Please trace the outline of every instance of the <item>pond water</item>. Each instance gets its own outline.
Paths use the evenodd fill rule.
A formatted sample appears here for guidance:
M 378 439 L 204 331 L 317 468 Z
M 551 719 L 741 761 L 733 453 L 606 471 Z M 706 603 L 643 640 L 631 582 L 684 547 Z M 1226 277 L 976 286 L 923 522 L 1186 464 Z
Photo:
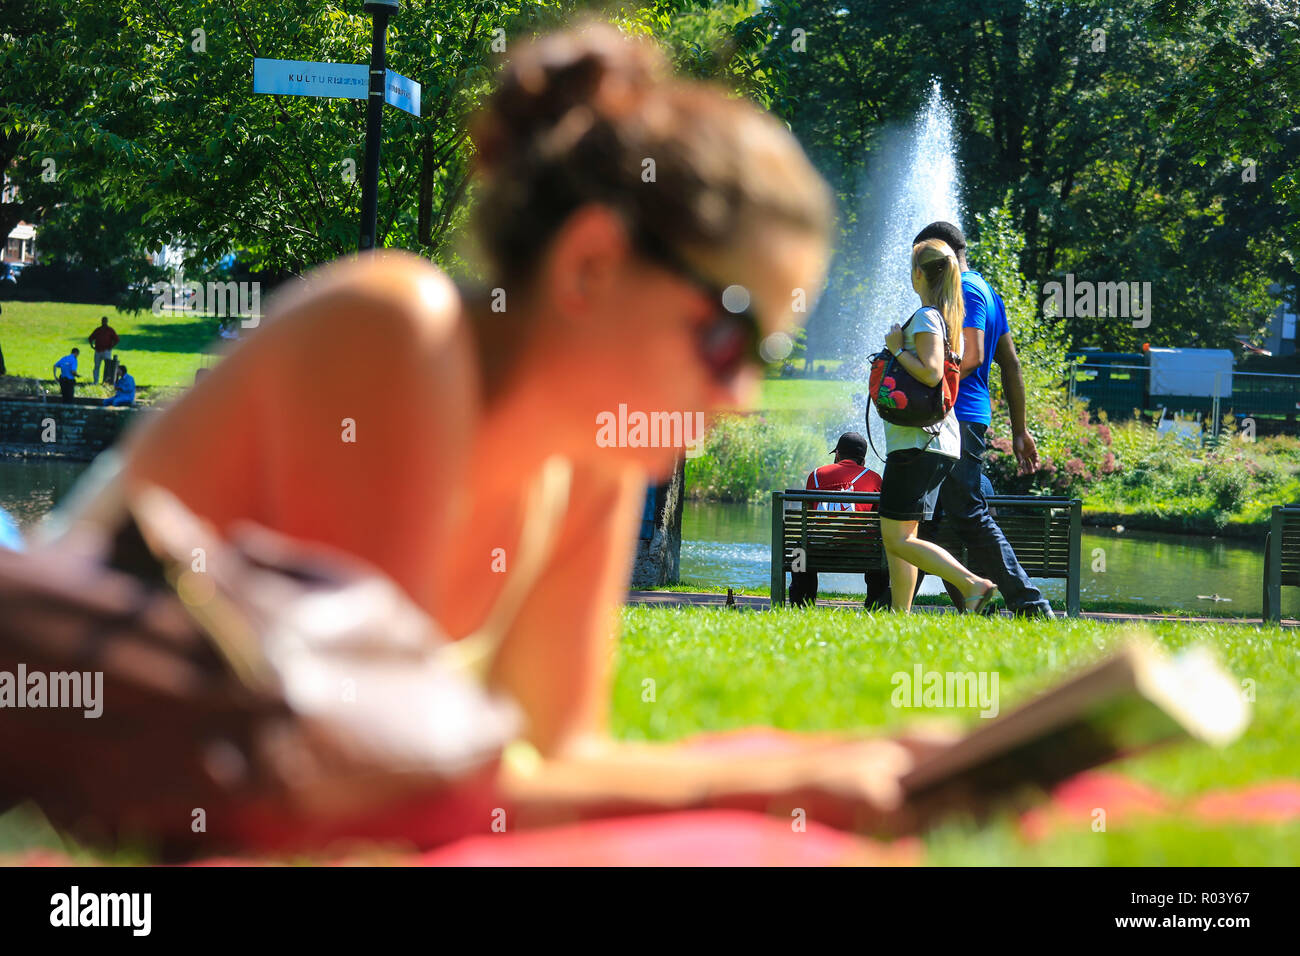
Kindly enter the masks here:
M 28 530 L 71 490 L 76 481 L 89 465 L 85 462 L 76 462 L 57 459 L 0 459 L 0 507 L 10 513 L 24 531 Z
M 1090 600 L 1132 602 L 1193 612 L 1212 610 L 1242 616 L 1258 616 L 1262 610 L 1263 543 L 1245 540 L 1131 531 L 1118 532 L 1084 527 L 1082 547 L 1084 566 L 1081 582 L 1081 604 L 1086 611 Z M 686 580 L 738 587 L 766 587 L 770 580 L 770 506 L 688 502 L 683 513 L 681 575 Z M 822 589 L 858 594 L 866 591 L 861 575 L 820 574 L 819 585 Z M 1065 602 L 1065 583 L 1062 579 L 1036 582 L 1049 600 Z M 1290 617 L 1300 616 L 1300 590 L 1283 588 L 1283 614 Z M 943 585 L 928 575 L 922 593 L 939 594 Z M 1093 571 L 1095 549 L 1103 549 L 1105 571 Z M 1197 595 L 1215 595 L 1232 599 L 1230 604 L 1200 599 Z
M 1084 569 L 1080 587 L 1085 610 L 1090 601 L 1122 601 L 1195 611 L 1217 610 L 1243 616 L 1261 614 L 1262 542 L 1244 540 L 1084 528 Z M 682 579 L 736 587 L 765 587 L 769 582 L 770 542 L 770 506 L 688 502 L 683 514 Z M 65 495 L 88 466 L 84 463 L 44 459 L 0 460 L 0 507 L 10 512 L 24 529 L 29 529 Z M 866 589 L 860 576 L 842 574 L 821 575 L 822 589 L 861 594 Z M 1283 614 L 1300 618 L 1300 589 L 1283 589 Z M 1043 581 L 1039 586 L 1052 601 L 1064 601 L 1065 581 Z M 1099 547 L 1104 553 L 1105 571 L 1093 571 L 1094 553 Z M 942 585 L 935 579 L 927 576 L 923 593 L 939 593 Z M 1231 599 L 1231 604 L 1202 600 L 1197 596 L 1215 594 Z

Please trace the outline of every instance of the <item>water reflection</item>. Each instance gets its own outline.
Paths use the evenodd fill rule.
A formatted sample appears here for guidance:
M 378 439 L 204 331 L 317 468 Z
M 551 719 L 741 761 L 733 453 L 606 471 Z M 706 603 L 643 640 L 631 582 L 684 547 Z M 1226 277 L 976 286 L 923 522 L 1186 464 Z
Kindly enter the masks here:
M 0 460 L 0 507 L 9 512 L 24 531 L 28 530 L 71 490 L 76 481 L 89 465 L 84 462 L 75 462 L 57 459 L 6 459 Z

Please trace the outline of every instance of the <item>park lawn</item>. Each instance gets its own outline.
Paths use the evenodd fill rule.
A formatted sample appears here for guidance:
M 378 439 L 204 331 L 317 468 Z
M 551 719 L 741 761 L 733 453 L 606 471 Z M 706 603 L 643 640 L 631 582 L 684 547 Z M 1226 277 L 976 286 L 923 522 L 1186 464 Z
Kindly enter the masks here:
M 1219 618 L 1234 620 L 1243 618 L 1243 614 L 1235 610 L 1209 605 L 1191 610 L 1178 606 L 1122 600 L 1088 599 L 1081 608 L 1083 612 L 1169 617 L 1174 619 L 1197 618 Z M 700 593 L 725 595 L 729 589 L 736 595 L 770 598 L 770 587 L 766 585 L 742 586 L 719 585 L 702 579 L 684 578 L 677 583 L 657 586 L 645 590 L 675 593 Z M 860 593 L 840 592 L 819 587 L 817 600 L 825 602 L 839 601 L 862 605 L 865 596 Z M 925 594 L 914 597 L 914 606 L 934 606 L 951 608 L 951 600 L 944 594 Z M 1065 601 L 1050 602 L 1059 615 L 1065 615 Z
M 1041 622 L 996 618 L 960 619 L 922 614 L 906 617 L 835 608 L 765 612 L 719 608 L 626 607 L 614 689 L 612 729 L 621 739 L 672 740 L 703 732 L 758 726 L 804 731 L 833 730 L 892 731 L 916 719 L 949 718 L 972 727 L 980 722 L 974 711 L 915 711 L 891 707 L 892 675 L 921 663 L 926 670 L 998 672 L 1002 713 L 1114 647 L 1131 626 L 1076 620 Z M 1253 722 L 1242 738 L 1221 752 L 1191 741 L 1108 767 L 1179 802 L 1222 788 L 1239 788 L 1300 777 L 1300 744 L 1291 730 L 1300 724 L 1300 664 L 1295 653 L 1295 631 L 1228 624 L 1179 624 L 1160 622 L 1146 630 L 1170 650 L 1208 641 L 1234 676 L 1255 682 Z M 978 830 L 954 822 L 925 837 L 930 863 L 1177 865 L 1272 863 L 1300 859 L 1300 825 L 1212 824 L 1171 815 L 1136 825 L 1116 824 L 1100 835 L 1084 824 L 1075 832 L 1054 832 L 1040 844 L 1025 843 L 1009 818 Z M 655 703 L 642 702 L 645 680 L 655 680 Z
M 1125 626 L 1080 621 L 1044 622 L 878 614 L 831 608 L 758 612 L 720 608 L 625 607 L 612 698 L 612 730 L 620 739 L 668 741 L 703 732 L 762 726 L 801 731 L 852 730 L 887 733 L 918 719 L 952 719 L 971 727 L 980 722 L 973 712 L 897 710 L 890 705 L 892 673 L 920 664 L 927 670 L 995 670 L 998 674 L 1002 712 L 1099 657 L 1125 637 Z M 1106 768 L 1158 790 L 1172 801 L 1189 800 L 1215 790 L 1294 779 L 1300 771 L 1300 745 L 1291 732 L 1300 717 L 1300 665 L 1294 652 L 1294 633 L 1275 628 L 1158 623 L 1145 632 L 1171 650 L 1208 641 L 1235 677 L 1255 681 L 1255 718 L 1242 738 L 1221 752 L 1191 741 Z M 1215 823 L 1176 814 L 1115 821 L 1100 834 L 1082 820 L 1049 829 L 1041 840 L 1028 842 L 1008 816 L 980 828 L 956 820 L 925 835 L 925 861 L 933 865 L 1288 865 L 1300 858 L 1300 824 Z M 64 842 L 33 810 L 21 807 L 0 816 L 0 855 L 47 849 L 87 862 L 105 861 L 89 849 Z M 106 858 L 118 864 L 151 862 L 146 852 L 123 850 Z M 642 702 L 646 680 L 655 680 L 655 702 Z
M 854 393 L 865 391 L 865 386 L 859 383 L 835 380 L 766 378 L 762 381 L 758 409 L 759 413 L 778 420 L 818 426 L 825 422 L 841 422 L 846 412 L 857 407 L 853 400 Z
M 116 311 L 112 306 L 50 302 L 4 301 L 0 324 L 0 344 L 8 375 L 42 379 L 54 393 L 52 364 L 75 346 L 81 348 L 78 382 L 90 383 L 95 358 L 87 339 L 103 315 L 122 338 L 115 355 L 128 366 L 140 389 L 161 389 L 192 384 L 195 370 L 215 358 L 207 352 L 217 336 L 218 319 L 189 313 L 156 315 L 146 310 L 134 314 Z M 99 397 L 100 391 L 88 385 L 78 387 L 78 393 Z

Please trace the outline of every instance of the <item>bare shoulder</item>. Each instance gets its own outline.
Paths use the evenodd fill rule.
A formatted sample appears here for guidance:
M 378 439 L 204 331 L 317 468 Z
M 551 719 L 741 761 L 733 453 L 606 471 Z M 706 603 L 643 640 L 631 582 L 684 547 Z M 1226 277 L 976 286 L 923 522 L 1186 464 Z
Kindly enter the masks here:
M 428 345 L 457 337 L 463 321 L 460 296 L 453 282 L 439 269 L 423 257 L 397 250 L 385 250 L 341 259 L 318 268 L 272 298 L 267 314 L 268 332 L 275 328 L 282 334 L 299 333 L 301 324 L 309 324 L 314 335 L 325 333 L 347 336 L 349 328 L 397 335 L 400 340 L 412 335 Z

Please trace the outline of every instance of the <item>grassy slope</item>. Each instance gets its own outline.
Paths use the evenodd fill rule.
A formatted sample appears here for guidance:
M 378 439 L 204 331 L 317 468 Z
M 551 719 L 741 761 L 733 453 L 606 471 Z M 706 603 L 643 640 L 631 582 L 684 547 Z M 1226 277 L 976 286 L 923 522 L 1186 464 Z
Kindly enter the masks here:
M 975 713 L 900 710 L 890 706 L 891 674 L 922 664 L 926 670 L 997 671 L 1003 711 L 1097 657 L 1123 635 L 1119 626 L 1080 621 L 1037 622 L 868 615 L 856 610 L 825 609 L 763 613 L 722 609 L 626 608 L 614 694 L 613 728 L 624 739 L 670 740 L 699 732 L 763 724 L 791 730 L 853 729 L 888 730 L 920 718 L 945 717 L 976 725 Z M 1190 799 L 1215 789 L 1242 787 L 1296 776 L 1300 771 L 1300 745 L 1288 729 L 1300 725 L 1300 669 L 1293 632 L 1235 626 L 1159 624 L 1151 630 L 1171 650 L 1200 641 L 1211 643 L 1234 676 L 1255 681 L 1255 718 L 1243 738 L 1222 752 L 1190 743 L 1124 762 L 1114 768 L 1176 799 Z M 1085 863 L 1177 865 L 1281 862 L 1300 858 L 1300 826 L 1214 826 L 1174 816 L 1155 823 L 1116 825 L 1100 835 L 1084 825 L 1034 846 L 1023 843 L 1009 820 L 976 833 L 957 823 L 927 838 L 934 863 Z M 656 680 L 656 703 L 642 703 L 642 680 Z
M 170 313 L 156 316 L 146 310 L 134 315 L 116 312 L 111 306 L 60 303 L 5 301 L 0 319 L 0 343 L 8 374 L 52 381 L 52 365 L 73 347 L 80 347 L 79 382 L 90 382 L 93 369 L 93 353 L 86 339 L 105 314 L 122 339 L 115 355 L 127 365 L 140 387 L 160 388 L 190 384 L 204 359 L 203 349 L 216 337 L 217 320 L 186 314 L 173 318 Z M 90 385 L 78 388 L 78 394 L 99 395 Z
M 772 419 L 803 424 L 819 429 L 823 423 L 842 421 L 846 411 L 854 409 L 853 394 L 864 390 L 858 383 L 830 380 L 792 379 L 769 379 L 762 381 L 759 403 L 759 412 Z

